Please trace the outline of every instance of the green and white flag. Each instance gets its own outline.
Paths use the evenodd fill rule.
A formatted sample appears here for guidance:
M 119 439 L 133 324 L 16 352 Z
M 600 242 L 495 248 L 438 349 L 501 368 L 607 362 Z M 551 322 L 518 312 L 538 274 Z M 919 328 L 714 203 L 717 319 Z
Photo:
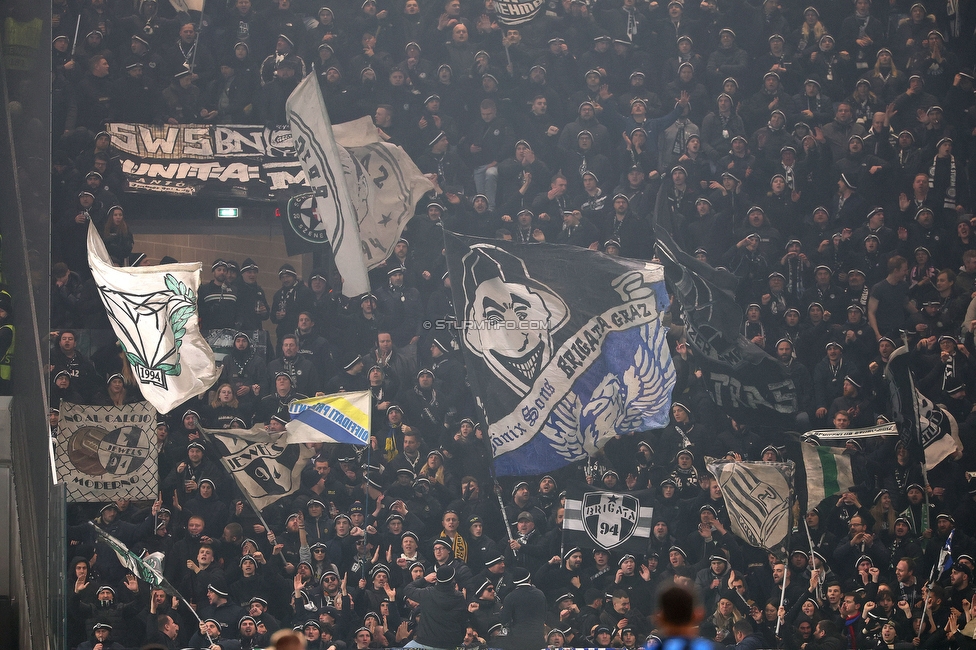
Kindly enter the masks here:
M 201 280 L 201 266 L 200 262 L 156 266 L 117 268 L 113 266 L 104 244 L 94 225 L 90 225 L 88 236 L 88 260 L 99 293 L 110 321 L 144 397 L 161 413 L 167 413 L 190 398 L 203 394 L 217 379 L 218 373 L 213 352 L 200 332 L 197 317 L 197 293 Z
M 802 443 L 801 447 L 806 474 L 807 488 L 807 510 L 813 508 L 825 498 L 848 490 L 854 483 L 852 468 L 850 458 L 843 454 L 845 448 L 835 448 Z
M 120 562 L 131 573 L 151 586 L 161 588 L 171 595 L 175 595 L 183 600 L 178 591 L 163 577 L 160 564 L 159 569 L 155 566 L 158 562 L 147 563 L 133 553 L 119 540 L 106 532 L 90 521 L 89 523 L 98 535 L 99 541 L 109 546 L 115 553 Z

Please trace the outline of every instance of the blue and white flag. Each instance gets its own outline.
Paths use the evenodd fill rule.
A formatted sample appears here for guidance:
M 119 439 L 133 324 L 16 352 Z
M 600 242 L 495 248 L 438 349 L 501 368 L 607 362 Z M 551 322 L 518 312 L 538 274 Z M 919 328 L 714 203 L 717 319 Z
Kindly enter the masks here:
M 953 565 L 952 548 L 952 541 L 955 530 L 953 529 L 949 534 L 943 547 L 940 551 L 939 560 L 938 562 L 939 572 L 935 579 L 939 579 L 947 571 L 951 569 Z
M 445 233 L 446 248 L 468 377 L 487 417 L 489 438 L 498 476 L 542 473 L 595 454 L 610 438 L 667 425 L 675 374 L 661 318 L 670 303 L 663 283 L 663 269 L 658 265 L 611 256 L 581 248 L 546 244 L 520 244 Z
M 289 413 L 292 419 L 287 425 L 288 439 L 292 442 L 325 442 L 344 443 L 362 446 L 369 444 L 369 436 L 371 425 L 371 391 L 358 391 L 325 396 L 321 396 L 292 401 L 289 405 Z

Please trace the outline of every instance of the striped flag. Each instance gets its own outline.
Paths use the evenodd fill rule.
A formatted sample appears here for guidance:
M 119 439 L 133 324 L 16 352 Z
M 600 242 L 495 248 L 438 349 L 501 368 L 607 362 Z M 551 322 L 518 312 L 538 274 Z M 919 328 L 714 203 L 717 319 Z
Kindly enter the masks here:
M 760 462 L 741 462 L 707 459 L 707 467 L 719 483 L 731 520 L 733 533 L 748 544 L 775 552 L 785 549 L 791 532 L 791 501 L 793 477 L 795 467 L 792 461 L 784 463 Z
M 653 509 L 650 505 L 653 501 L 653 494 L 649 490 L 621 493 L 591 489 L 571 488 L 566 498 L 563 527 L 566 547 L 616 549 L 622 553 L 642 554 L 646 552 L 651 532 Z
M 813 508 L 827 497 L 847 490 L 854 485 L 854 480 L 850 458 L 844 455 L 844 449 L 808 444 L 801 444 L 803 459 L 806 472 L 807 490 L 807 509 Z
M 287 424 L 288 438 L 289 442 L 331 442 L 361 445 L 368 445 L 371 426 L 371 393 L 367 391 L 359 391 L 295 400 L 289 404 L 289 413 L 292 421 Z

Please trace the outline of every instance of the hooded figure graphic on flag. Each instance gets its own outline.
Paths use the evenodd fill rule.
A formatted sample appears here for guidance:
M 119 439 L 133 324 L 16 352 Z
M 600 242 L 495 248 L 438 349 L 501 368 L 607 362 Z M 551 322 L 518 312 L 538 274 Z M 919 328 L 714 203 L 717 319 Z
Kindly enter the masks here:
M 545 285 L 531 278 L 522 260 L 495 246 L 477 243 L 462 259 L 464 273 L 462 283 L 467 308 L 463 338 L 468 349 L 484 361 L 494 375 L 521 397 L 527 394 L 553 355 L 552 334 L 566 324 L 571 313 L 563 299 Z

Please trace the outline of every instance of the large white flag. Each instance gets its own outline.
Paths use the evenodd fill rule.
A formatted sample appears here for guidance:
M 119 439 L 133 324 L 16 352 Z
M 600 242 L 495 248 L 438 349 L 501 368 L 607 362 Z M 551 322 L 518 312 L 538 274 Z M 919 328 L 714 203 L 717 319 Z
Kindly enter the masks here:
M 710 458 L 705 460 L 708 469 L 719 483 L 729 513 L 734 534 L 751 545 L 774 551 L 786 549 L 791 529 L 790 513 L 794 465 L 792 461 L 784 463 L 762 462 L 736 462 Z
M 356 212 L 364 260 L 368 270 L 380 266 L 390 257 L 407 223 L 414 216 L 416 204 L 434 187 L 401 147 L 383 141 L 370 117 L 361 118 L 333 126 L 333 133 L 337 143 L 348 189 Z
M 369 292 L 370 288 L 361 243 L 356 213 L 345 180 L 339 150 L 332 133 L 332 128 L 315 74 L 306 76 L 287 99 L 286 112 L 293 138 L 295 150 L 314 196 L 315 208 L 305 236 L 327 240 L 331 244 L 336 265 L 343 279 L 342 293 L 350 298 Z
M 185 401 L 206 391 L 218 378 L 214 355 L 200 332 L 197 319 L 197 293 L 201 279 L 201 264 L 197 262 L 158 266 L 115 268 L 94 225 L 90 225 L 88 235 L 88 250 L 89 264 L 106 311 L 144 397 L 161 413 L 166 413 Z
M 178 11 L 189 13 L 191 11 L 196 11 L 201 12 L 204 10 L 205 0 L 170 0 L 170 4 Z

